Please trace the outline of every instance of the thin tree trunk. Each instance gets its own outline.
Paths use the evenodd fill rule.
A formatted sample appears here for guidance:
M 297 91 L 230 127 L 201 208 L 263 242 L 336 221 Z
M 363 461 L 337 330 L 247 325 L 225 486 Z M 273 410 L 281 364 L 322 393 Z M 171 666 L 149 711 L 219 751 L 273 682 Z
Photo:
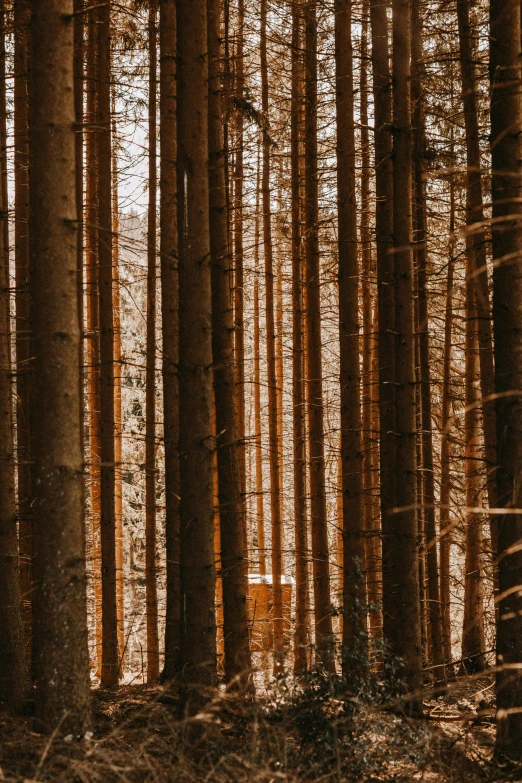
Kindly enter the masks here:
M 283 367 L 283 305 L 282 282 L 282 261 L 280 250 L 277 255 L 276 265 L 275 300 L 275 324 L 276 338 L 275 342 L 276 360 L 277 415 L 279 454 L 278 462 L 279 468 L 280 500 L 282 525 L 284 518 L 284 486 L 283 451 L 283 386 L 284 382 Z M 281 177 L 281 170 L 278 175 Z M 278 203 L 281 204 L 280 198 Z
M 81 335 L 80 346 L 80 366 L 83 370 L 80 374 L 80 396 L 82 403 L 80 414 L 80 421 L 82 445 L 82 453 L 84 453 L 85 421 L 84 396 L 84 377 L 83 373 L 84 359 L 84 286 L 83 282 L 84 270 L 84 154 L 84 58 L 85 54 L 84 37 L 84 17 L 83 0 L 74 0 L 74 95 L 75 117 L 75 189 L 78 218 L 77 237 L 77 276 L 78 310 Z
M 101 609 L 102 605 L 101 584 L 100 503 L 100 393 L 99 292 L 97 268 L 98 264 L 98 198 L 97 171 L 98 167 L 97 98 L 97 40 L 96 11 L 91 11 L 88 18 L 86 64 L 86 118 L 88 130 L 86 137 L 86 207 L 85 214 L 86 226 L 85 245 L 86 267 L 87 363 L 87 399 L 88 415 L 90 511 L 94 597 L 96 653 L 96 663 L 98 676 L 101 672 L 102 644 L 102 628 Z
M 452 535 L 450 520 L 451 483 L 450 460 L 450 437 L 451 373 L 452 345 L 454 261 L 455 242 L 454 238 L 455 226 L 455 194 L 454 178 L 452 174 L 450 185 L 450 227 L 448 270 L 446 288 L 446 297 L 444 341 L 442 394 L 441 429 L 441 453 L 440 457 L 441 471 L 439 528 L 440 532 L 440 578 L 442 629 L 442 641 L 447 674 L 453 674 L 448 668 L 452 660 L 451 621 L 450 562 Z
M 435 508 L 435 479 L 433 459 L 432 414 L 432 393 L 430 365 L 430 346 L 428 312 L 427 268 L 428 264 L 426 202 L 423 163 L 425 152 L 425 121 L 421 79 L 423 60 L 422 27 L 418 0 L 414 0 L 412 16 L 412 94 L 414 137 L 414 206 L 415 247 L 417 272 L 418 334 L 420 374 L 422 483 L 424 494 L 423 511 L 425 518 L 426 563 L 427 577 L 427 617 L 431 656 L 429 661 L 434 664 L 433 675 L 436 682 L 443 683 L 445 679 L 442 635 L 438 556 Z
M 112 142 L 113 146 L 112 165 L 112 243 L 113 265 L 114 355 L 114 394 L 115 416 L 115 485 L 116 565 L 116 591 L 118 634 L 119 670 L 120 678 L 122 673 L 125 646 L 124 627 L 123 515 L 122 457 L 123 424 L 121 383 L 122 367 L 121 334 L 120 290 L 119 261 L 119 221 L 118 176 L 116 133 L 117 129 L 115 93 L 113 89 L 112 130 Z
M 238 448 L 239 467 L 242 497 L 246 496 L 245 412 L 245 364 L 244 325 L 244 294 L 243 221 L 244 163 L 244 123 L 242 111 L 237 111 L 236 130 L 234 185 L 234 267 L 235 273 L 234 292 L 235 359 L 237 378 L 236 394 L 237 398 L 237 428 L 239 441 Z M 237 24 L 235 68 L 235 98 L 240 101 L 244 98 L 244 0 L 238 0 L 237 17 Z M 246 540 L 246 518 L 243 522 L 245 527 L 243 534 Z
M 270 175 L 270 139 L 268 133 L 269 101 L 267 52 L 267 0 L 261 0 L 260 56 L 262 91 L 262 108 L 268 126 L 263 129 L 262 201 L 263 219 L 263 239 L 265 270 L 266 328 L 269 431 L 270 492 L 272 536 L 272 570 L 274 653 L 274 673 L 281 673 L 284 667 L 283 614 L 281 581 L 282 567 L 282 532 L 280 475 L 278 462 L 280 453 L 277 424 L 277 393 L 275 344 L 274 301 L 274 286 Z
M 157 0 L 150 0 L 148 25 L 149 43 L 149 117 L 148 184 L 149 192 L 147 238 L 147 304 L 146 391 L 146 441 L 145 469 L 146 497 L 145 501 L 146 517 L 145 523 L 146 533 L 146 562 L 145 567 L 146 587 L 147 639 L 147 683 L 153 683 L 159 678 L 158 610 L 156 576 L 156 277 L 157 167 L 157 134 L 156 125 L 157 103 Z
M 98 229 L 97 233 L 100 345 L 100 521 L 102 592 L 102 653 L 101 686 L 114 686 L 118 684 L 119 657 L 118 652 L 116 584 L 115 464 L 114 356 L 113 277 L 112 254 L 112 201 L 110 51 L 110 4 L 98 8 L 97 31 L 97 103 L 98 167 L 97 188 L 98 210 Z
M 260 333 L 259 320 L 260 316 L 259 307 L 259 282 L 256 274 L 254 281 L 254 290 L 253 294 L 254 306 L 254 424 L 256 479 L 255 487 L 256 499 L 256 516 L 257 544 L 259 563 L 259 574 L 266 574 L 266 556 L 264 522 L 263 464 L 262 449 L 262 437 L 260 387 Z M 258 269 L 259 257 L 259 229 L 256 225 L 257 236 L 255 242 L 255 268 Z M 258 223 L 258 217 L 256 212 L 256 223 Z
M 411 41 L 411 0 L 393 0 L 393 221 L 395 288 L 395 360 L 396 432 L 395 469 L 396 475 L 396 500 L 397 512 L 390 516 L 384 534 L 387 552 L 383 557 L 385 566 L 383 575 L 384 635 L 393 653 L 404 659 L 404 675 L 411 688 L 419 686 L 422 665 L 420 624 L 416 498 L 416 450 L 414 338 L 412 226 L 412 153 L 410 75 Z
M 464 427 L 465 443 L 466 515 L 466 542 L 464 609 L 462 639 L 463 670 L 471 674 L 485 669 L 484 603 L 483 596 L 482 561 L 483 557 L 482 514 L 477 514 L 472 510 L 480 505 L 482 478 L 480 471 L 481 450 L 480 445 L 480 409 L 478 340 L 476 311 L 474 299 L 474 285 L 471 273 L 471 264 L 468 259 L 466 274 L 466 341 L 465 394 L 465 423 Z
M 178 276 L 177 257 L 178 253 L 176 160 L 177 156 L 176 87 L 176 9 L 175 0 L 160 0 L 160 227 L 160 257 L 163 358 L 162 365 L 163 387 L 163 427 L 165 458 L 165 483 L 166 585 L 165 659 L 162 675 L 163 679 L 172 679 L 179 667 L 180 644 L 180 613 L 181 609 L 180 580 L 179 451 L 179 400 L 178 377 L 179 340 L 178 325 Z
M 31 434 L 30 426 L 31 414 L 31 390 L 33 379 L 33 361 L 34 353 L 32 345 L 31 302 L 29 287 L 29 181 L 28 141 L 29 29 L 29 0 L 15 0 L 14 5 L 14 157 L 15 221 L 14 229 L 16 298 L 15 303 L 16 328 L 17 462 L 19 541 L 21 589 L 24 613 L 24 624 L 27 662 L 31 666 L 32 652 L 32 607 L 33 585 L 32 568 L 33 506 Z
M 211 274 L 209 229 L 208 148 L 208 114 L 207 9 L 206 0 L 177 0 L 178 100 L 178 169 L 179 175 L 178 206 L 180 290 L 179 295 L 179 332 L 180 464 L 181 563 L 182 613 L 181 663 L 183 668 L 183 696 L 188 712 L 196 711 L 212 693 L 216 683 L 216 652 L 214 543 L 212 399 Z
M 34 625 L 37 723 L 47 731 L 56 730 L 82 736 L 90 726 L 90 706 L 83 509 L 83 486 L 80 416 L 80 326 L 78 318 L 77 271 L 77 216 L 75 200 L 75 175 L 74 100 L 72 0 L 52 0 L 44 4 L 32 2 L 32 59 L 34 64 L 30 143 L 31 175 L 30 179 L 31 285 L 34 306 L 35 394 L 39 404 L 32 417 L 35 467 L 35 602 Z
M 496 464 L 496 427 L 494 393 L 495 387 L 494 376 L 491 310 L 487 266 L 487 241 L 484 225 L 483 190 L 481 168 L 480 133 L 478 116 L 475 66 L 468 0 L 457 0 L 457 10 L 459 27 L 460 63 L 465 122 L 467 167 L 466 176 L 466 218 L 467 226 L 466 243 L 470 264 L 471 281 L 474 289 L 476 315 L 478 326 L 480 381 L 482 400 L 482 413 L 487 481 L 488 502 L 490 508 L 497 508 Z M 498 591 L 496 558 L 498 545 L 497 518 L 493 513 L 490 517 L 490 529 L 495 589 Z
M 377 310 L 374 283 L 375 274 L 370 227 L 371 194 L 370 189 L 370 143 L 368 123 L 368 43 L 369 1 L 364 0 L 361 39 L 360 103 L 361 135 L 361 208 L 360 231 L 362 262 L 363 336 L 363 382 L 362 411 L 364 509 L 364 520 L 363 527 L 366 534 L 366 585 L 370 636 L 374 641 L 382 635 L 382 612 L 380 608 L 382 597 L 380 588 L 381 570 L 380 525 L 378 502 L 378 446 L 377 442 L 378 424 L 378 348 L 375 331 Z
M 13 423 L 13 401 L 11 347 L 9 250 L 4 229 L 7 219 L 6 193 L 3 187 L 0 192 L 0 211 L 3 219 L 0 234 L 0 495 L 2 499 L 0 506 L 0 607 L 0 705 L 5 702 L 12 711 L 20 710 L 28 689 L 28 674 L 26 662 L 18 547 Z M 2 147 L 0 151 L 0 174 L 3 180 L 7 165 L 7 158 L 5 141 L 6 111 L 5 74 L 5 5 L 2 1 L 0 8 L 0 130 L 2 137 Z
M 345 676 L 353 668 L 355 658 L 358 662 L 366 658 L 367 637 L 366 632 L 366 569 L 364 527 L 362 441 L 359 315 L 359 271 L 358 260 L 354 117 L 354 96 L 351 0 L 335 0 L 336 109 L 337 123 L 337 170 L 338 216 L 340 372 L 341 396 L 341 441 L 343 517 L 343 651 Z
M 395 494 L 395 435 L 394 336 L 394 314 L 393 271 L 394 267 L 392 249 L 393 237 L 392 208 L 393 196 L 391 119 L 391 80 L 389 56 L 387 6 L 379 0 L 370 0 L 370 20 L 371 24 L 375 141 L 376 201 L 375 211 L 377 263 L 378 308 L 379 415 L 380 475 L 380 499 L 382 531 L 387 534 L 391 521 L 391 510 L 396 507 Z M 388 580 L 389 567 L 387 536 L 383 536 L 383 582 Z
M 302 61 L 302 17 L 298 0 L 292 1 L 292 86 L 291 109 L 291 159 L 292 239 L 292 376 L 293 432 L 294 499 L 296 567 L 295 579 L 296 585 L 296 615 L 294 639 L 294 673 L 298 674 L 308 669 L 308 650 L 309 644 L 307 618 L 307 598 L 309 589 L 307 567 L 308 542 L 306 504 L 305 399 L 303 369 L 303 332 L 302 328 L 303 314 L 301 213 L 299 156 L 301 131 L 300 112 L 303 100 L 301 81 Z
M 254 280 L 253 304 L 254 334 L 254 428 L 255 450 L 255 472 L 256 478 L 255 491 L 256 495 L 257 541 L 260 574 L 266 574 L 266 560 L 264 514 L 263 469 L 261 412 L 261 384 L 260 361 L 260 317 L 259 294 L 259 278 L 257 272 L 259 267 L 260 227 L 260 177 L 261 173 L 260 158 L 260 144 L 258 143 L 255 222 L 254 235 L 254 266 L 256 273 Z
M 216 604 L 215 608 L 216 620 L 217 660 L 217 670 L 220 675 L 224 674 L 224 631 L 223 598 L 222 566 L 221 559 L 221 540 L 219 502 L 218 474 L 217 452 L 215 450 L 213 464 L 213 492 L 214 514 L 214 548 L 216 575 L 216 586 L 215 595 Z M 213 415 L 213 428 L 214 438 L 216 432 L 215 409 L 215 404 L 214 402 Z
M 307 0 L 304 7 L 305 37 L 305 229 L 307 304 L 308 411 L 309 423 L 311 519 L 311 537 L 313 566 L 316 660 L 329 671 L 334 670 L 333 638 L 331 608 L 325 477 L 323 389 L 321 343 L 320 265 L 318 227 L 317 109 L 317 10 L 315 0 Z
M 210 207 L 210 246 L 212 269 L 212 338 L 216 416 L 218 481 L 224 626 L 225 677 L 228 685 L 236 689 L 253 691 L 253 681 L 250 674 L 251 665 L 246 594 L 247 584 L 244 544 L 245 510 L 241 470 L 245 470 L 239 454 L 236 383 L 234 363 L 234 316 L 232 295 L 232 258 L 228 236 L 226 190 L 225 185 L 221 84 L 220 0 L 208 0 L 209 104 L 209 185 Z

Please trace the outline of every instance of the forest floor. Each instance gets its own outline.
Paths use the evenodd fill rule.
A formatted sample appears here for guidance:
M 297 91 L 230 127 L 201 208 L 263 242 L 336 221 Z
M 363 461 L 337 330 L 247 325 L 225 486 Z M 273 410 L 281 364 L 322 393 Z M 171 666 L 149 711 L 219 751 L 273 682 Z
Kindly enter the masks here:
M 357 698 L 339 699 L 316 683 L 298 691 L 283 681 L 252 703 L 222 696 L 193 721 L 182 720 L 174 692 L 143 686 L 125 686 L 116 690 L 98 689 L 93 690 L 94 727 L 92 737 L 80 739 L 41 736 L 33 732 L 31 720 L 0 716 L 0 780 L 30 783 L 53 781 L 100 783 L 161 783 L 304 783 L 365 781 L 369 783 L 419 781 L 427 783 L 495 783 L 522 780 L 522 772 L 501 770 L 492 760 L 494 736 L 492 676 L 455 679 L 444 697 L 424 698 L 425 718 L 410 719 L 396 709 L 365 705 Z

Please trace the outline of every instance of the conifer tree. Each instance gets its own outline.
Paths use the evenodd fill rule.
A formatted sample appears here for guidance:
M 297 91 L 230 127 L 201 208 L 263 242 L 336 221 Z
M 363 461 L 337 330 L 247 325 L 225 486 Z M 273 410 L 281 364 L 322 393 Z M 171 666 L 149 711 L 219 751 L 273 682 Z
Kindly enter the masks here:
M 32 59 L 34 64 L 30 122 L 30 173 L 31 291 L 34 308 L 35 392 L 39 405 L 32 418 L 35 468 L 35 563 L 34 636 L 37 725 L 46 730 L 81 735 L 90 727 L 90 704 L 87 635 L 82 452 L 81 452 L 79 360 L 80 326 L 78 318 L 77 280 L 77 218 L 75 198 L 75 166 L 72 1 L 52 0 L 46 4 L 32 2 Z

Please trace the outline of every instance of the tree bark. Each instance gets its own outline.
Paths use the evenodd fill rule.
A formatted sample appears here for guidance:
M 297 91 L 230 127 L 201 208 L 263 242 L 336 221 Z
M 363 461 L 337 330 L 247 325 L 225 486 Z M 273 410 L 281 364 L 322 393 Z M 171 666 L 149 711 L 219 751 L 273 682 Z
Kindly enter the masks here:
M 115 141 L 117 132 L 115 92 L 113 88 L 112 99 L 113 104 L 112 119 L 112 143 L 113 147 L 112 164 L 112 224 L 113 234 L 112 239 L 113 275 L 114 345 L 114 395 L 115 417 L 115 503 L 116 591 L 118 635 L 119 671 L 120 678 L 122 674 L 125 645 L 124 626 L 124 573 L 123 550 L 123 512 L 122 457 L 123 429 L 121 380 L 122 370 L 120 293 L 119 256 L 119 212 L 118 189 L 118 169 L 116 153 L 117 145 Z
M 20 570 L 27 661 L 30 667 L 32 658 L 32 607 L 33 585 L 32 569 L 33 547 L 33 495 L 31 437 L 30 423 L 31 417 L 31 393 L 34 371 L 31 314 L 31 299 L 29 287 L 29 210 L 28 106 L 29 72 L 29 0 L 16 0 L 14 5 L 14 168 L 15 212 L 14 236 L 16 297 L 15 302 L 16 332 L 16 392 L 18 511 Z
M 9 257 L 9 247 L 6 241 L 5 225 L 8 221 L 7 214 L 6 192 L 2 186 L 0 193 L 0 211 L 1 217 L 0 242 L 0 496 L 2 500 L 0 507 L 0 593 L 2 597 L 0 605 L 0 704 L 5 703 L 12 711 L 19 711 L 29 688 L 25 647 L 18 546 L 15 469 L 13 426 L 13 390 L 12 386 Z M 2 148 L 0 152 L 0 173 L 2 180 L 7 167 L 7 159 L 5 141 L 6 111 L 5 76 L 5 5 L 3 1 L 0 5 L 0 125 L 2 136 Z
M 370 19 L 371 23 L 375 142 L 376 202 L 375 210 L 376 232 L 378 305 L 379 416 L 380 480 L 380 500 L 382 529 L 384 535 L 390 523 L 390 514 L 395 505 L 395 435 L 394 334 L 395 308 L 393 286 L 392 214 L 393 192 L 392 162 L 391 109 L 391 80 L 389 56 L 387 6 L 379 0 L 370 0 Z M 385 540 L 383 536 L 383 569 L 387 568 L 385 550 Z
M 157 0 L 150 0 L 148 24 L 149 46 L 149 118 L 148 183 L 149 193 L 147 235 L 147 311 L 146 315 L 147 329 L 146 364 L 146 453 L 145 457 L 146 509 L 146 562 L 145 566 L 146 580 L 147 635 L 147 682 L 152 683 L 158 680 L 159 674 L 158 612 L 156 574 L 156 315 L 156 251 L 157 233 L 156 229 L 157 215 L 157 136 L 156 124 L 157 104 Z
M 357 229 L 357 211 L 355 158 L 353 57 L 351 0 L 335 0 L 335 23 L 338 221 L 340 374 L 341 396 L 341 441 L 343 529 L 343 655 L 345 676 L 354 668 L 354 655 L 358 665 L 366 659 L 367 638 L 366 621 L 366 566 L 364 529 L 362 440 L 359 314 L 359 275 Z
M 301 81 L 302 61 L 302 16 L 298 0 L 292 0 L 292 84 L 291 107 L 291 160 L 292 236 L 292 383 L 293 429 L 294 507 L 295 548 L 296 552 L 296 617 L 294 639 L 294 673 L 298 674 L 308 669 L 308 651 L 309 645 L 307 615 L 308 576 L 306 559 L 308 546 L 306 502 L 305 399 L 303 371 L 304 367 L 303 356 L 304 349 L 302 323 L 303 317 L 301 211 L 299 157 L 302 131 L 300 113 L 303 100 Z
M 259 305 L 259 282 L 257 276 L 254 280 L 254 291 L 253 295 L 254 301 L 254 427 L 255 449 L 255 477 L 257 545 L 259 574 L 266 574 L 266 557 L 264 527 L 264 503 L 263 480 L 262 437 L 260 391 L 260 339 L 259 320 L 260 316 Z M 260 260 L 257 253 L 257 260 Z
M 244 494 L 242 490 L 241 463 L 238 435 L 238 421 L 236 385 L 234 362 L 234 316 L 232 295 L 232 256 L 229 243 L 227 220 L 221 86 L 220 1 L 208 0 L 209 104 L 209 150 L 210 248 L 212 268 L 212 337 L 216 415 L 218 483 L 224 623 L 225 677 L 230 688 L 253 691 L 246 594 L 247 581 L 244 545 L 245 515 Z
M 463 97 L 466 140 L 466 219 L 467 225 L 466 244 L 470 267 L 469 272 L 474 291 L 479 347 L 480 384 L 482 400 L 482 412 L 488 500 L 490 508 L 497 508 L 496 463 L 496 430 L 494 393 L 495 387 L 494 374 L 491 311 L 487 265 L 487 241 L 484 224 L 483 194 L 479 123 L 478 116 L 475 66 L 468 0 L 458 0 L 457 7 L 459 30 L 460 65 Z M 493 513 L 490 517 L 490 530 L 495 590 L 498 590 L 496 560 L 498 544 L 497 518 Z
M 426 201 L 423 163 L 426 143 L 425 133 L 424 98 L 421 85 L 423 61 L 422 27 L 418 0 L 414 0 L 412 7 L 412 83 L 414 166 L 414 237 L 417 273 L 418 339 L 420 366 L 421 438 L 421 458 L 425 531 L 427 586 L 427 616 L 430 647 L 430 662 L 434 665 L 433 676 L 436 682 L 444 684 L 445 678 L 442 636 L 439 573 L 435 505 L 435 478 L 433 458 L 432 413 L 432 390 L 430 364 L 430 343 L 428 313 L 428 262 Z
M 44 4 L 32 2 L 32 55 L 34 66 L 30 129 L 30 178 L 31 286 L 34 306 L 35 388 L 38 410 L 33 410 L 35 477 L 35 573 L 36 581 L 34 624 L 37 724 L 46 730 L 81 735 L 90 727 L 90 707 L 83 513 L 83 481 L 80 421 L 80 327 L 78 319 L 77 277 L 77 218 L 75 198 L 75 165 L 72 0 L 52 0 Z
M 313 565 L 313 582 L 315 629 L 316 662 L 330 672 L 334 670 L 333 636 L 331 610 L 325 476 L 323 390 L 321 342 L 320 264 L 318 226 L 317 108 L 317 10 L 315 0 L 307 0 L 304 6 L 305 36 L 305 231 L 307 306 L 308 409 L 310 454 L 311 538 Z
M 509 509 L 520 509 L 522 505 L 520 478 L 522 467 L 522 358 L 520 352 L 520 336 L 522 328 L 522 261 L 520 255 L 521 244 L 522 180 L 520 129 L 522 121 L 522 108 L 520 90 L 520 3 L 516 0 L 492 0 L 490 8 L 491 131 L 493 227 L 493 316 L 494 330 L 498 468 L 497 475 L 498 506 Z M 522 677 L 520 671 L 522 660 L 522 599 L 520 593 L 522 578 L 522 514 L 509 513 L 498 518 L 499 590 L 499 609 L 497 627 L 497 662 L 501 669 L 497 675 L 497 753 L 520 760 L 522 754 Z
M 178 364 L 179 351 L 178 314 L 179 300 L 178 293 L 177 177 L 176 64 L 176 9 L 175 0 L 160 0 L 160 203 L 160 265 L 163 354 L 162 366 L 163 388 L 163 427 L 165 458 L 165 479 L 166 583 L 165 661 L 162 679 L 172 679 L 179 667 L 180 644 L 180 612 L 181 608 L 180 581 L 179 450 L 179 409 Z
M 404 659 L 404 675 L 409 686 L 414 689 L 419 685 L 422 665 L 420 624 L 416 497 L 416 450 L 414 338 L 412 226 L 412 143 L 410 77 L 411 41 L 411 0 L 393 0 L 393 229 L 394 251 L 395 335 L 394 370 L 396 409 L 395 432 L 396 513 L 390 515 L 384 528 L 383 579 L 384 635 L 389 644 L 392 652 Z
M 273 603 L 274 657 L 274 673 L 282 673 L 284 666 L 283 616 L 281 579 L 282 569 L 282 537 L 281 496 L 279 462 L 280 448 L 277 425 L 277 403 L 274 302 L 274 285 L 270 177 L 270 139 L 268 134 L 269 112 L 268 70 L 267 55 L 267 0 L 261 0 L 260 55 L 262 90 L 262 110 L 265 116 L 266 126 L 263 130 L 262 199 L 263 221 L 263 239 L 265 270 L 265 288 L 268 401 L 269 427 L 270 495 L 272 537 L 272 581 Z
M 96 10 L 91 10 L 88 18 L 86 64 L 86 122 L 88 130 L 86 137 L 86 206 L 85 214 L 86 226 L 85 245 L 86 267 L 87 373 L 87 396 L 88 418 L 90 511 L 94 597 L 96 653 L 96 667 L 99 676 L 101 672 L 102 644 L 101 547 L 100 536 L 100 352 L 98 262 L 98 182 L 97 83 L 97 41 Z
M 363 13 L 361 35 L 360 108 L 361 130 L 361 186 L 360 233 L 362 264 L 363 350 L 362 436 L 363 444 L 364 529 L 366 534 L 366 584 L 370 638 L 376 640 L 382 635 L 381 586 L 381 539 L 380 534 L 378 464 L 379 459 L 378 440 L 378 345 L 375 325 L 378 321 L 375 282 L 375 273 L 370 226 L 371 192 L 371 178 L 370 143 L 368 121 L 368 45 L 369 1 L 363 2 Z
M 474 298 L 474 285 L 469 257 L 466 272 L 466 340 L 465 393 L 465 415 L 464 434 L 465 438 L 466 526 L 465 543 L 466 547 L 464 609 L 462 640 L 462 655 L 464 672 L 475 673 L 483 670 L 486 665 L 485 657 L 484 612 L 482 566 L 483 555 L 482 516 L 472 510 L 480 505 L 482 478 L 480 471 L 481 452 L 480 445 L 480 410 L 478 341 L 477 316 Z
M 450 665 L 452 658 L 451 623 L 450 560 L 452 537 L 452 530 L 450 522 L 451 482 L 450 449 L 450 426 L 452 337 L 453 315 L 453 292 L 455 241 L 454 237 L 455 227 L 455 193 L 454 178 L 452 174 L 450 185 L 450 226 L 448 270 L 446 286 L 446 297 L 444 339 L 442 394 L 441 427 L 441 449 L 440 458 L 441 470 L 439 526 L 440 534 L 440 578 L 443 651 L 447 674 L 452 675 Z
M 255 457 L 255 475 L 257 547 L 259 562 L 259 574 L 266 574 L 266 557 L 264 519 L 263 463 L 262 446 L 261 401 L 260 343 L 260 322 L 259 287 L 258 273 L 254 279 L 253 305 L 254 333 L 254 422 Z M 259 217 L 260 207 L 260 148 L 258 147 L 256 198 L 254 249 L 254 268 L 259 271 L 260 221 Z
M 236 130 L 234 184 L 234 269 L 235 273 L 234 288 L 234 313 L 236 378 L 238 447 L 239 469 L 243 501 L 246 496 L 245 412 L 245 360 L 244 331 L 244 273 L 243 218 L 244 174 L 244 123 L 242 111 L 237 111 Z M 235 96 L 240 102 L 244 97 L 244 0 L 238 0 L 237 9 L 237 32 L 235 37 L 236 51 L 234 60 L 235 66 Z M 246 543 L 246 518 L 243 519 L 244 529 L 242 534 Z
M 208 112 L 207 11 L 206 0 L 177 0 L 178 99 L 178 169 L 181 188 L 178 192 L 179 272 L 179 314 L 180 475 L 182 626 L 181 653 L 183 696 L 188 713 L 196 711 L 213 692 L 216 682 L 215 568 L 214 559 L 214 522 L 212 469 L 214 446 L 212 431 L 212 381 L 211 266 L 210 262 L 208 165 Z
M 119 661 L 117 625 L 116 576 L 115 464 L 114 354 L 113 274 L 112 255 L 112 172 L 110 62 L 110 4 L 98 8 L 97 31 L 97 103 L 98 169 L 97 176 L 98 228 L 97 237 L 100 346 L 100 529 L 101 551 L 102 623 L 102 651 L 101 686 L 114 686 L 118 684 Z

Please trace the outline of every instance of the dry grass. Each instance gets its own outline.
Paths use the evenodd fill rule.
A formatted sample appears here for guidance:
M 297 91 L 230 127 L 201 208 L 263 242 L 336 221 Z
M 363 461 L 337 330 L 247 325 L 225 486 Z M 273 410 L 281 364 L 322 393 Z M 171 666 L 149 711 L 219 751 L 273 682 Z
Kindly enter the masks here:
M 280 684 L 254 703 L 222 696 L 209 705 L 204 714 L 191 721 L 183 719 L 174 693 L 157 688 L 126 686 L 114 691 L 97 689 L 92 693 L 95 722 L 93 738 L 77 741 L 34 734 L 30 719 L 0 718 L 0 780 L 32 782 L 146 783 L 297 783 L 357 781 L 372 783 L 423 781 L 429 783 L 474 783 L 512 779 L 490 763 L 495 728 L 489 718 L 467 719 L 491 702 L 491 678 L 457 680 L 446 697 L 425 701 L 429 713 L 452 720 L 414 720 L 378 707 L 363 706 L 357 699 L 345 700 L 324 693 L 318 697 L 313 688 L 296 688 L 292 682 Z

